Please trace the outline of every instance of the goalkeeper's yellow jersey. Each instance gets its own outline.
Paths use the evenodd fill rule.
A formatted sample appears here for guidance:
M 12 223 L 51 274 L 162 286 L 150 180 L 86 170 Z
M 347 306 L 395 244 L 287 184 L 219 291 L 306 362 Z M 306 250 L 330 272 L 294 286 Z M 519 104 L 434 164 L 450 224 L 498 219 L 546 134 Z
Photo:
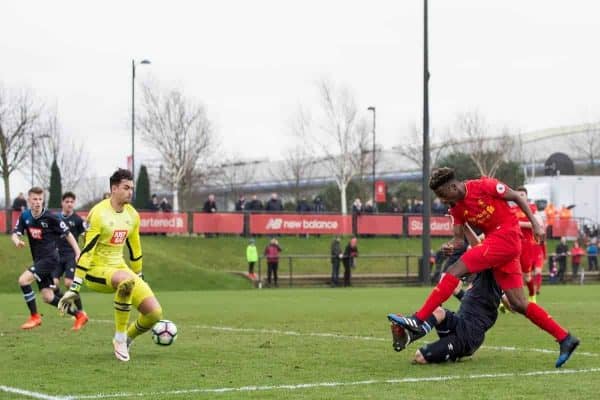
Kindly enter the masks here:
M 139 230 L 140 218 L 133 206 L 126 204 L 122 212 L 116 212 L 111 205 L 110 199 L 105 199 L 93 207 L 88 216 L 89 228 L 85 234 L 85 243 L 77 264 L 76 277 L 84 278 L 88 270 L 97 266 L 102 267 L 119 267 L 126 266 L 123 256 L 123 246 L 127 245 L 130 257 L 130 268 L 136 273 L 141 273 L 142 267 L 142 254 Z

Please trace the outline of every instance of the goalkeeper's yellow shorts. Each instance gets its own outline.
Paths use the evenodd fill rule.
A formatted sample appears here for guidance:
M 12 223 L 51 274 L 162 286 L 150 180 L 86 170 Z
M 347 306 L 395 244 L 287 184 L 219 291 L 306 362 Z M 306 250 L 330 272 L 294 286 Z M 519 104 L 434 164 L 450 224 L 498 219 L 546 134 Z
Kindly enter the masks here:
M 132 303 L 136 308 L 144 300 L 150 297 L 154 297 L 154 293 L 147 283 L 129 269 L 128 265 L 124 264 L 121 266 L 115 266 L 107 267 L 95 266 L 88 270 L 85 279 L 85 285 L 90 289 L 96 292 L 105 293 L 112 293 L 116 290 L 111 284 L 113 275 L 119 271 L 126 270 L 131 273 L 132 276 L 135 276 L 135 284 L 133 292 Z

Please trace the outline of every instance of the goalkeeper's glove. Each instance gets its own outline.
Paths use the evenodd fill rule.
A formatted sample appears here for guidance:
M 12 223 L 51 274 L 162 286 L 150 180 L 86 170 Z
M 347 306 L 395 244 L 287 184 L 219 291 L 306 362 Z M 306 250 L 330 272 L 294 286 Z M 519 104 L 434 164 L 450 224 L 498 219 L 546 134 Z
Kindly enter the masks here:
M 81 278 L 75 278 L 67 292 L 63 295 L 58 304 L 57 307 L 61 316 L 65 316 L 63 315 L 75 307 L 74 304 L 77 299 L 79 299 L 79 292 L 82 282 Z

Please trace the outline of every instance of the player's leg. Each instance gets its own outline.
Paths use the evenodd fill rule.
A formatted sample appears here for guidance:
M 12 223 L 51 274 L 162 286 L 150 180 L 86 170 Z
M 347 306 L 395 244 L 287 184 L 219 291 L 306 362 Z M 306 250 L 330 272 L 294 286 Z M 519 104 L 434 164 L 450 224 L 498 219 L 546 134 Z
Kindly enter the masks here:
M 24 299 L 28 308 L 30 313 L 30 317 L 25 323 L 21 325 L 21 329 L 31 329 L 42 324 L 41 316 L 38 312 L 35 298 L 35 294 L 31 286 L 31 285 L 35 279 L 35 266 L 33 266 L 29 269 L 24 271 L 18 278 L 18 283 L 23 293 Z
M 533 245 L 527 242 L 523 242 L 521 251 L 520 258 L 521 269 L 523 274 L 523 278 L 528 289 L 529 301 L 536 303 L 535 293 L 535 289 L 534 282 L 532 278 L 533 262 L 533 249 L 532 247 Z
M 277 287 L 278 287 L 278 262 L 274 262 L 276 263 L 273 263 L 273 270 L 274 286 Z
M 402 317 L 400 314 L 395 316 L 387 316 L 391 323 L 392 342 L 394 350 L 398 352 L 402 351 L 410 344 L 426 335 L 429 331 L 423 330 L 417 333 L 406 330 L 399 324 L 395 321 L 398 317 Z M 440 335 L 439 328 L 439 324 L 444 324 L 447 314 L 452 314 L 451 312 L 444 309 L 442 307 L 438 307 L 429 318 L 425 322 L 433 327 L 435 326 L 438 331 L 438 335 Z M 449 333 L 451 328 L 444 328 L 442 329 L 447 329 Z
M 569 358 L 579 344 L 579 340 L 573 336 L 552 318 L 545 309 L 535 303 L 529 302 L 526 297 L 522 289 L 522 281 L 518 273 L 510 273 L 507 268 L 503 269 L 494 269 L 494 276 L 498 284 L 505 293 L 514 311 L 521 313 L 533 323 L 554 337 L 560 345 L 560 354 L 555 367 L 561 367 Z
M 128 340 L 129 344 L 138 336 L 150 330 L 155 323 L 162 319 L 162 309 L 160 304 L 148 284 L 140 278 L 138 276 L 133 291 L 132 304 L 136 307 L 139 312 L 137 320 L 129 325 L 127 332 Z
M 416 351 L 413 363 L 417 364 L 440 363 L 451 361 L 455 361 L 461 357 L 467 356 L 469 354 L 464 354 L 464 343 L 457 335 L 453 334 L 440 338 L 438 341 L 431 343 L 425 345 Z

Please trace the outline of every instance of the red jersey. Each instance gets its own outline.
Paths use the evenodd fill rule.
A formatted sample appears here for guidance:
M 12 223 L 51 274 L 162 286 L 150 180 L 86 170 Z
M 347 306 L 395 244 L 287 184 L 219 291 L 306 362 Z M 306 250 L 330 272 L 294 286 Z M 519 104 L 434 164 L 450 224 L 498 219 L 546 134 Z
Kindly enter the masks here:
M 536 243 L 535 237 L 532 228 L 520 227 L 523 234 L 523 241 L 529 243 Z M 531 222 L 527 216 L 521 209 L 517 204 L 512 209 L 514 210 L 519 222 Z M 533 203 L 529 203 L 529 207 L 533 215 L 537 212 L 537 206 Z
M 450 209 L 450 213 L 454 219 L 455 225 L 462 225 L 466 223 L 475 228 L 479 228 L 487 235 L 499 229 L 518 229 L 518 220 L 508 203 L 504 198 L 508 186 L 501 182 L 495 179 L 486 177 L 479 178 L 481 179 L 465 181 L 466 194 L 462 200 L 456 202 L 455 206 Z

